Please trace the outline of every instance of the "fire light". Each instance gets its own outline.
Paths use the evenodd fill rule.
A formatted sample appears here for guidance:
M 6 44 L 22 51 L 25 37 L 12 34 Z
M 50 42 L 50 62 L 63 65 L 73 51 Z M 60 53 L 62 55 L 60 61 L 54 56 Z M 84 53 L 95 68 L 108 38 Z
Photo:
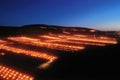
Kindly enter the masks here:
M 49 55 L 49 53 L 46 53 L 34 51 L 22 49 L 9 46 L 10 45 L 0 45 L 0 49 L 7 50 L 5 51 L 10 51 L 16 54 L 22 54 L 33 57 L 47 60 L 56 60 L 58 58 L 55 56 Z
M 27 44 L 35 46 L 44 47 L 52 49 L 60 50 L 67 51 L 74 51 L 83 50 L 85 47 L 81 45 L 77 46 L 69 45 L 60 44 L 54 43 L 53 45 L 53 43 L 41 41 L 40 39 L 31 38 L 27 37 L 10 37 L 7 39 L 11 40 L 16 41 L 20 43 Z
M 34 80 L 34 77 L 25 73 L 23 73 L 17 70 L 4 66 L 0 64 L 0 78 L 2 78 L 4 80 Z

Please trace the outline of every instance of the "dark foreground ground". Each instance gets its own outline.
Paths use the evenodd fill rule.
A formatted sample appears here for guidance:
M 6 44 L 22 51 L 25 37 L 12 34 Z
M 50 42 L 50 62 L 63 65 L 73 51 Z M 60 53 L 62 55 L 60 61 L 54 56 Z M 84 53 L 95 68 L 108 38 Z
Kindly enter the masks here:
M 81 52 L 77 52 L 72 54 L 73 53 L 65 53 L 68 54 L 63 56 L 65 57 L 62 57 L 52 65 L 53 66 L 47 69 L 43 71 L 45 72 L 41 75 L 37 77 L 39 77 L 38 80 L 44 79 L 45 80 L 99 80 L 106 79 L 119 80 L 120 78 L 120 64 L 119 66 L 120 60 L 120 44 L 116 44 L 118 45 L 103 47 L 95 47 L 89 48 Z

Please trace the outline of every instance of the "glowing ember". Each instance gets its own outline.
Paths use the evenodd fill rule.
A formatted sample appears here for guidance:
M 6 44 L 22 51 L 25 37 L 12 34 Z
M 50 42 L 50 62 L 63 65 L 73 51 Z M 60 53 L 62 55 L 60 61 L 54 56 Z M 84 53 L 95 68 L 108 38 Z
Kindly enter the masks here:
M 38 66 L 39 69 L 44 69 L 48 68 L 53 61 L 51 60 Z
M 3 51 L 1 54 L 0 52 L 0 56 L 4 56 L 5 54 Z
M 90 30 L 90 32 L 96 32 L 96 30 Z
M 34 80 L 34 77 L 33 77 L 29 75 L 18 71 L 10 68 L 8 67 L 6 67 L 0 64 L 0 78 L 2 78 L 4 80 Z

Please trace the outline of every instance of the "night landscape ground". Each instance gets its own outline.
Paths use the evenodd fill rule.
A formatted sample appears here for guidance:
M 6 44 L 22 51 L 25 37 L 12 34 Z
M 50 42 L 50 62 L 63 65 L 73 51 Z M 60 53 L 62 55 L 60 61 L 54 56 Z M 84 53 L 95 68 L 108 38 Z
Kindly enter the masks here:
M 113 31 L 103 31 L 92 29 L 80 27 L 67 27 L 50 25 L 40 24 L 35 24 L 33 25 L 27 25 L 19 27 L 1 26 L 0 29 L 0 79 L 3 80 L 97 80 L 106 79 L 119 80 L 120 78 L 120 67 L 119 63 L 120 59 L 120 55 L 119 32 Z

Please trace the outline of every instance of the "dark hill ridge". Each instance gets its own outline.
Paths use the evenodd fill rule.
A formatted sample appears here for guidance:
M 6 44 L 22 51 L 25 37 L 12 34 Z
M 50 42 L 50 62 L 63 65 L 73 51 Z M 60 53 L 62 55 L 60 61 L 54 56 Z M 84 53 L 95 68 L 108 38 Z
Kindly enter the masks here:
M 19 27 L 15 26 L 17 27 L 12 26 L 14 27 L 10 26 L 0 26 L 0 35 L 3 36 L 19 35 L 24 35 L 22 34 L 26 35 L 24 34 L 29 35 L 43 34 L 50 33 L 54 33 L 59 34 L 57 33 L 66 34 L 80 34 L 78 33 L 85 34 L 100 35 L 104 35 L 108 36 L 110 35 L 106 33 L 108 32 L 92 29 L 80 27 L 70 27 L 58 26 L 52 25 L 38 24 L 34 24 L 32 25 L 26 25 Z
M 50 33 L 63 34 L 80 34 L 78 33 L 90 34 L 91 33 L 90 30 L 94 30 L 95 29 L 91 29 L 79 27 L 66 27 L 60 26 L 46 25 L 28 25 L 21 27 L 22 32 L 21 30 L 22 33 L 27 33 L 29 35 L 31 32 L 35 34 L 43 34 Z M 96 32 L 100 32 L 101 31 L 95 30 Z
M 54 27 L 59 28 L 68 28 L 73 29 L 71 28 L 76 29 L 81 29 L 92 30 L 90 28 L 80 27 L 73 27 L 69 26 L 71 27 L 67 26 L 62 26 L 52 25 L 40 24 L 34 24 L 30 25 L 25 25 L 21 27 L 29 28 L 27 27 L 31 28 L 35 27 L 39 28 L 43 27 L 48 28 L 46 27 L 52 28 L 56 28 Z
M 21 28 L 9 26 L 0 26 L 0 35 L 1 37 L 4 36 L 16 35 L 17 33 L 20 29 Z

